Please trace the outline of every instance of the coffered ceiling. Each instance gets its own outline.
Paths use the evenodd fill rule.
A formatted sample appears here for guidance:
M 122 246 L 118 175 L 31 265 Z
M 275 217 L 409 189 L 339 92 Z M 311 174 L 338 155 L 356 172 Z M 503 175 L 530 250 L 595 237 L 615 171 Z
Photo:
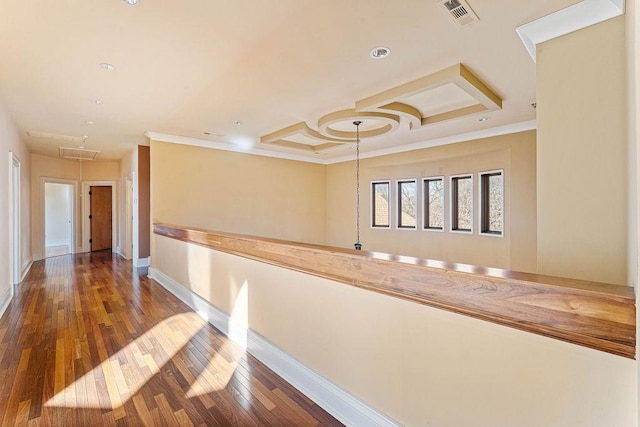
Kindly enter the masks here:
M 577 0 L 468 0 L 479 21 L 463 29 L 454 23 L 438 0 L 239 0 L 235 1 L 201 0 L 177 1 L 141 0 L 134 7 L 121 0 L 0 0 L 0 100 L 18 125 L 32 151 L 58 157 L 61 146 L 101 151 L 99 159 L 117 159 L 137 144 L 148 144 L 148 135 L 163 140 L 286 156 L 314 161 L 335 161 L 353 156 L 353 119 L 363 120 L 362 153 L 385 152 L 407 146 L 455 141 L 457 136 L 533 128 L 535 117 L 535 63 L 516 32 L 517 27 L 574 4 Z M 372 59 L 369 51 L 382 45 L 392 52 L 384 59 Z

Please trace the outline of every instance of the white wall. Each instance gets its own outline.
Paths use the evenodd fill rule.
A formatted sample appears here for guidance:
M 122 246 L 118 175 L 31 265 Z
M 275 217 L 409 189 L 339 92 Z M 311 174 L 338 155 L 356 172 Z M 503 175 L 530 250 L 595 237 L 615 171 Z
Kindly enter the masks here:
M 9 176 L 10 172 L 9 163 L 9 153 L 11 152 L 17 157 L 21 164 L 21 226 L 20 235 L 21 249 L 20 264 L 23 272 L 30 266 L 31 258 L 30 197 L 30 161 L 27 149 L 21 138 L 20 133 L 2 104 L 0 104 L 0 208 L 0 256 L 0 314 L 4 309 L 10 296 L 11 286 L 9 282 L 10 264 L 10 237 L 9 210 L 5 207 L 9 207 Z
M 67 245 L 71 246 L 72 196 L 73 186 L 69 184 L 55 183 L 46 182 L 45 185 L 45 245 L 50 246 Z

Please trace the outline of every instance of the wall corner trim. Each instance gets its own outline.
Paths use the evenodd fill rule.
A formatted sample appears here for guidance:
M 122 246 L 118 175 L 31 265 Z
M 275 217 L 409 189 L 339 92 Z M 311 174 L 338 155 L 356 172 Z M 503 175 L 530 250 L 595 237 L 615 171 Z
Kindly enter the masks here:
M 5 293 L 5 294 L 0 296 L 0 318 L 4 314 L 10 303 L 13 297 L 11 290 L 11 288 L 9 288 Z
M 307 367 L 271 343 L 265 338 L 249 329 L 244 332 L 238 330 L 237 326 L 229 316 L 210 303 L 177 282 L 156 268 L 150 266 L 148 277 L 154 280 L 190 307 L 206 320 L 221 331 L 231 339 L 242 345 L 246 345 L 247 351 L 287 381 L 340 421 L 348 426 L 399 426 L 400 424 L 361 401 L 357 398 Z
M 33 258 L 31 257 L 26 260 L 25 261 L 22 267 L 20 279 L 20 282 L 22 282 L 30 270 L 33 264 Z
M 536 48 L 537 44 L 553 39 L 624 14 L 625 12 L 625 0 L 584 0 L 576 4 L 565 8 L 516 28 L 516 30 L 522 42 L 532 58 L 536 63 Z
M 150 265 L 150 257 L 146 257 L 148 258 L 134 258 L 133 263 L 135 268 L 149 267 Z

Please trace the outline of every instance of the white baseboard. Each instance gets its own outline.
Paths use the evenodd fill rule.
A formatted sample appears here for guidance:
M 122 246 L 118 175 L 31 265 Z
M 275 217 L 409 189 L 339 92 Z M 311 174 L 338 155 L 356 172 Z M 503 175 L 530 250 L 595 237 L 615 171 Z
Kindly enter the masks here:
M 57 246 L 61 246 L 65 245 L 66 246 L 70 246 L 70 242 L 65 240 L 47 240 L 45 244 L 45 247 Z
M 28 273 L 31 268 L 33 264 L 33 258 L 28 258 L 23 264 L 20 278 L 20 282 L 22 282 Z
M 150 257 L 146 257 L 148 258 L 143 258 L 135 259 L 135 257 L 133 261 L 134 267 L 140 268 L 141 267 L 149 267 L 150 265 Z
M 399 424 L 315 372 L 271 343 L 259 334 L 249 329 L 244 325 L 240 325 L 219 309 L 190 290 L 155 268 L 150 267 L 148 275 L 194 310 L 202 317 L 233 340 L 246 347 L 247 351 L 307 396 L 317 404 L 347 426 L 399 426 Z
M 10 303 L 13 296 L 12 293 L 12 288 L 8 289 L 7 289 L 4 295 L 0 296 L 0 318 L 4 314 Z
M 117 252 L 118 255 L 127 260 L 131 260 L 131 256 L 130 258 L 120 247 L 118 247 Z
M 39 261 L 44 259 L 43 255 L 38 253 L 34 253 L 32 257 L 33 259 L 33 261 Z

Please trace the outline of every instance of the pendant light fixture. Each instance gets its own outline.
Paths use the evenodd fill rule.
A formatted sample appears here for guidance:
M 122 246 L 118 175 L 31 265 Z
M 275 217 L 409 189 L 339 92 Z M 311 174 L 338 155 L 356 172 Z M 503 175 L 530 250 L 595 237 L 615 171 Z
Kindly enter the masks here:
M 356 241 L 354 245 L 356 250 L 362 250 L 362 245 L 360 241 L 360 163 L 359 146 L 360 142 L 359 129 L 359 125 L 363 122 L 359 121 L 354 121 L 353 123 L 356 127 Z

